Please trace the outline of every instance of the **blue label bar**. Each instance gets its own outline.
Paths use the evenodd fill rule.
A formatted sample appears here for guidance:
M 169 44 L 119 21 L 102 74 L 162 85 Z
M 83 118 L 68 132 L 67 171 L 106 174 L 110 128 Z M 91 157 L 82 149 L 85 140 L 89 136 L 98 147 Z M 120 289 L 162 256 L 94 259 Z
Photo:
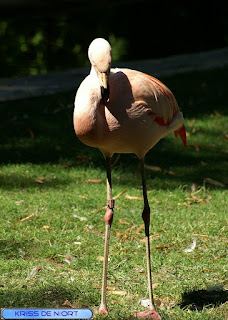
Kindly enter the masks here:
M 91 309 L 41 309 L 20 309 L 18 308 L 10 309 L 4 308 L 6 309 L 2 309 L 1 316 L 2 319 L 92 319 L 93 315 L 93 313 Z

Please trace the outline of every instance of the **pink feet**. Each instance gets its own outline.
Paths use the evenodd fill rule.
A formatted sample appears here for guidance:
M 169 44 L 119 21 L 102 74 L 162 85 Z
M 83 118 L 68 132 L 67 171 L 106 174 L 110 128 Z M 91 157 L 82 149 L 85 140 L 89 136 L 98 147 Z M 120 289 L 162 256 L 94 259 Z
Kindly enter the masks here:
M 106 306 L 105 305 L 101 305 L 99 308 L 98 313 L 101 314 L 108 314 L 108 311 Z
M 139 319 L 148 319 L 161 320 L 161 318 L 157 312 L 153 309 L 154 310 L 149 309 L 148 310 L 140 312 L 134 314 L 134 318 L 135 317 Z
M 159 314 L 154 310 L 148 309 L 148 310 L 136 313 L 133 316 L 139 319 L 145 319 L 162 320 Z M 99 308 L 98 313 L 101 314 L 108 314 L 108 311 L 106 306 L 105 305 L 101 305 Z

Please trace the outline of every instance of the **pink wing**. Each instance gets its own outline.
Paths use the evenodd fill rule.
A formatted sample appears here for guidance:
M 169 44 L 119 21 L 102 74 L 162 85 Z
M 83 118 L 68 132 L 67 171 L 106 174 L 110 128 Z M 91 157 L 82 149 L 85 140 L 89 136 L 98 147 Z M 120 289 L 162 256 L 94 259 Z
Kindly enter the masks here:
M 154 104 L 153 102 L 153 110 L 149 111 L 150 114 L 156 115 L 155 119 L 154 120 L 158 125 L 163 126 L 167 126 L 175 115 L 179 110 L 179 108 L 176 100 L 172 93 L 162 82 L 155 78 L 149 75 L 143 73 L 143 77 L 145 77 L 148 83 L 148 79 L 149 81 L 149 88 L 150 94 L 151 92 L 158 103 Z M 182 141 L 185 148 L 186 148 L 186 135 L 185 126 L 183 125 L 182 127 L 177 130 L 174 131 L 175 138 L 179 135 Z

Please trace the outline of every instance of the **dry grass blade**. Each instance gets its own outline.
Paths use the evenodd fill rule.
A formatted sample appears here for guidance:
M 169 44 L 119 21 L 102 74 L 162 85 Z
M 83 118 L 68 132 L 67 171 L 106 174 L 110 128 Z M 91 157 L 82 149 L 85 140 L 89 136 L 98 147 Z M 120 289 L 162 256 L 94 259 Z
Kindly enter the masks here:
M 157 171 L 162 171 L 164 170 L 160 167 L 158 166 L 146 165 L 145 163 L 145 168 L 152 171 L 159 172 Z
M 122 295 L 120 296 L 126 295 L 127 292 L 124 290 L 108 290 L 109 293 L 116 295 Z
M 44 184 L 44 181 L 42 181 L 46 178 L 42 177 L 38 177 L 40 178 L 35 179 L 35 182 L 40 184 Z
M 86 179 L 79 182 L 80 183 L 86 183 L 84 182 L 93 183 L 102 183 L 103 182 L 102 179 Z
M 121 265 L 127 262 L 130 258 L 129 257 L 123 260 L 118 264 L 117 265 L 117 266 L 112 269 L 115 270 L 121 266 L 119 265 Z
M 120 193 L 114 197 L 112 198 L 115 199 L 116 199 L 125 193 L 126 193 L 127 190 L 126 189 L 122 191 Z
M 134 196 L 127 195 L 126 194 L 125 199 L 130 200 L 143 200 L 143 198 L 142 197 Z
M 32 214 L 18 221 L 21 222 L 25 221 L 33 217 L 35 214 Z
M 24 201 L 26 200 L 18 200 L 20 201 L 16 201 L 16 205 L 20 205 L 26 202 Z
M 118 154 L 115 160 L 112 165 L 112 168 L 114 168 L 117 163 L 118 162 L 120 158 L 120 154 Z
M 164 168 L 157 166 L 145 165 L 145 168 L 152 171 L 157 172 L 162 172 L 166 174 L 172 175 L 176 175 L 176 173 L 170 170 L 168 170 Z
M 225 187 L 225 184 L 222 183 L 213 179 L 209 178 L 204 178 L 204 181 L 212 185 L 220 187 Z

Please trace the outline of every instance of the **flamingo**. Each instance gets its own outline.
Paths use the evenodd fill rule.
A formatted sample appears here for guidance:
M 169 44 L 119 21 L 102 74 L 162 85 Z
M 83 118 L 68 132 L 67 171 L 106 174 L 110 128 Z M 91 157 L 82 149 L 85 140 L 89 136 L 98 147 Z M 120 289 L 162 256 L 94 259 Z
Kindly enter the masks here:
M 97 38 L 91 42 L 88 51 L 88 56 L 91 63 L 91 72 L 81 83 L 76 93 L 73 119 L 75 132 L 79 139 L 85 144 L 92 147 L 97 147 L 104 155 L 106 162 L 107 186 L 107 209 L 104 216 L 105 224 L 105 237 L 103 271 L 101 297 L 101 303 L 99 309 L 99 314 L 108 314 L 106 299 L 107 275 L 110 233 L 113 220 L 114 206 L 114 200 L 112 194 L 111 167 L 111 158 L 114 153 L 133 153 L 138 156 L 140 163 L 144 205 L 142 216 L 145 227 L 145 235 L 149 297 L 150 304 L 148 310 L 133 315 L 139 318 L 161 319 L 155 308 L 152 287 L 151 264 L 149 235 L 150 223 L 150 209 L 148 200 L 144 164 L 144 158 L 147 152 L 162 138 L 173 130 L 176 138 L 179 134 L 186 148 L 186 136 L 183 116 L 179 109 L 177 102 L 173 94 L 162 82 L 151 76 L 135 70 L 127 69 L 111 69 L 111 47 L 108 41 L 102 38 Z

